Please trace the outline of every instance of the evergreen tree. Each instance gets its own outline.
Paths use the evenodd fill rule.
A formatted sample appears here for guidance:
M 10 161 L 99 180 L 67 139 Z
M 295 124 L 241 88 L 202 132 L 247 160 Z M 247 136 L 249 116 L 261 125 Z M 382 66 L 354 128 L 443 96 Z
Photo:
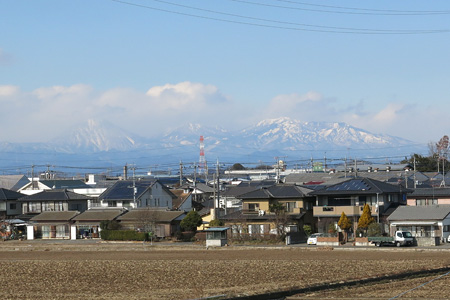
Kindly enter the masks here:
M 352 226 L 352 223 L 343 211 L 341 215 L 341 216 L 338 222 L 338 226 L 344 231 L 345 235 L 344 240 L 347 241 L 348 231 Z
M 374 218 L 371 215 L 371 209 L 369 205 L 367 204 L 365 204 L 363 210 L 363 212 L 358 222 L 358 228 L 361 229 L 366 230 L 370 224 L 374 222 Z
M 190 211 L 183 220 L 182 220 L 180 224 L 181 228 L 187 231 L 196 231 L 197 227 L 201 225 L 202 223 L 202 219 L 200 215 L 199 215 L 197 211 Z

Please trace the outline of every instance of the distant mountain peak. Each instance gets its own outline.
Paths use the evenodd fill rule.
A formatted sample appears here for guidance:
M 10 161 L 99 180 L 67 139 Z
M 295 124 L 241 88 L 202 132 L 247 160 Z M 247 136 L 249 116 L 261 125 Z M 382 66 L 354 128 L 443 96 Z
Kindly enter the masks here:
M 101 151 L 119 150 L 122 151 L 131 149 L 137 146 L 136 138 L 135 136 L 116 126 L 107 122 L 102 122 L 97 120 L 89 119 L 86 123 L 59 137 L 53 141 L 53 144 L 58 144 L 62 146 L 73 150 L 90 151 L 96 152 Z

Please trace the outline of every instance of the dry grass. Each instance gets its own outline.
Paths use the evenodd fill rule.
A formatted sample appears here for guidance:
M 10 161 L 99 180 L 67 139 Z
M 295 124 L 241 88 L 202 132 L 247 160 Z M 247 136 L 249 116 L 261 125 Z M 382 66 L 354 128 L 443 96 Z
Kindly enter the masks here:
M 138 244 L 101 244 L 97 245 L 39 244 L 10 244 L 6 243 L 0 246 L 0 267 L 5 277 L 0 295 L 4 299 L 191 299 L 224 294 L 231 296 L 251 294 L 302 287 L 329 282 L 338 282 L 418 270 L 450 266 L 450 252 L 422 251 L 407 251 L 395 248 L 385 251 L 377 249 L 350 251 L 339 251 L 329 249 L 322 251 L 300 248 L 290 248 L 284 247 L 279 249 L 234 247 L 206 250 L 200 247 L 151 247 Z

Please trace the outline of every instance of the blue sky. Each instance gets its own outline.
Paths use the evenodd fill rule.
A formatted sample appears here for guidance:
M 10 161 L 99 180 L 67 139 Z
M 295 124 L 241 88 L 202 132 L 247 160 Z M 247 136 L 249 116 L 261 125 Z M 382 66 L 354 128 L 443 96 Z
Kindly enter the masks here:
M 343 122 L 376 133 L 395 135 L 421 143 L 438 140 L 445 134 L 450 134 L 450 124 L 448 120 L 450 87 L 450 1 L 388 1 L 212 0 L 174 0 L 164 1 L 142 0 L 113 1 L 109 0 L 85 1 L 1 1 L 0 22 L 0 100 L 2 104 L 0 141 L 23 142 L 45 141 L 91 119 L 116 123 L 120 127 L 148 137 L 155 136 L 165 129 L 181 126 L 189 122 L 234 129 L 251 125 L 263 119 L 286 116 L 303 121 Z

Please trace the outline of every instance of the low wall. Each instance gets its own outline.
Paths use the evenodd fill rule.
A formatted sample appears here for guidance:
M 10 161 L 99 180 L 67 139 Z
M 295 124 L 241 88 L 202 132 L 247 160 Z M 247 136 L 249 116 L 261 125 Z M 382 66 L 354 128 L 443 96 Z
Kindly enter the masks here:
M 317 245 L 320 246 L 339 246 L 339 237 L 318 237 L 317 240 Z
M 355 240 L 354 245 L 357 246 L 365 246 L 374 245 L 370 243 L 369 242 L 367 237 L 356 237 Z
M 439 246 L 440 244 L 440 237 L 416 237 L 415 239 L 417 246 Z

